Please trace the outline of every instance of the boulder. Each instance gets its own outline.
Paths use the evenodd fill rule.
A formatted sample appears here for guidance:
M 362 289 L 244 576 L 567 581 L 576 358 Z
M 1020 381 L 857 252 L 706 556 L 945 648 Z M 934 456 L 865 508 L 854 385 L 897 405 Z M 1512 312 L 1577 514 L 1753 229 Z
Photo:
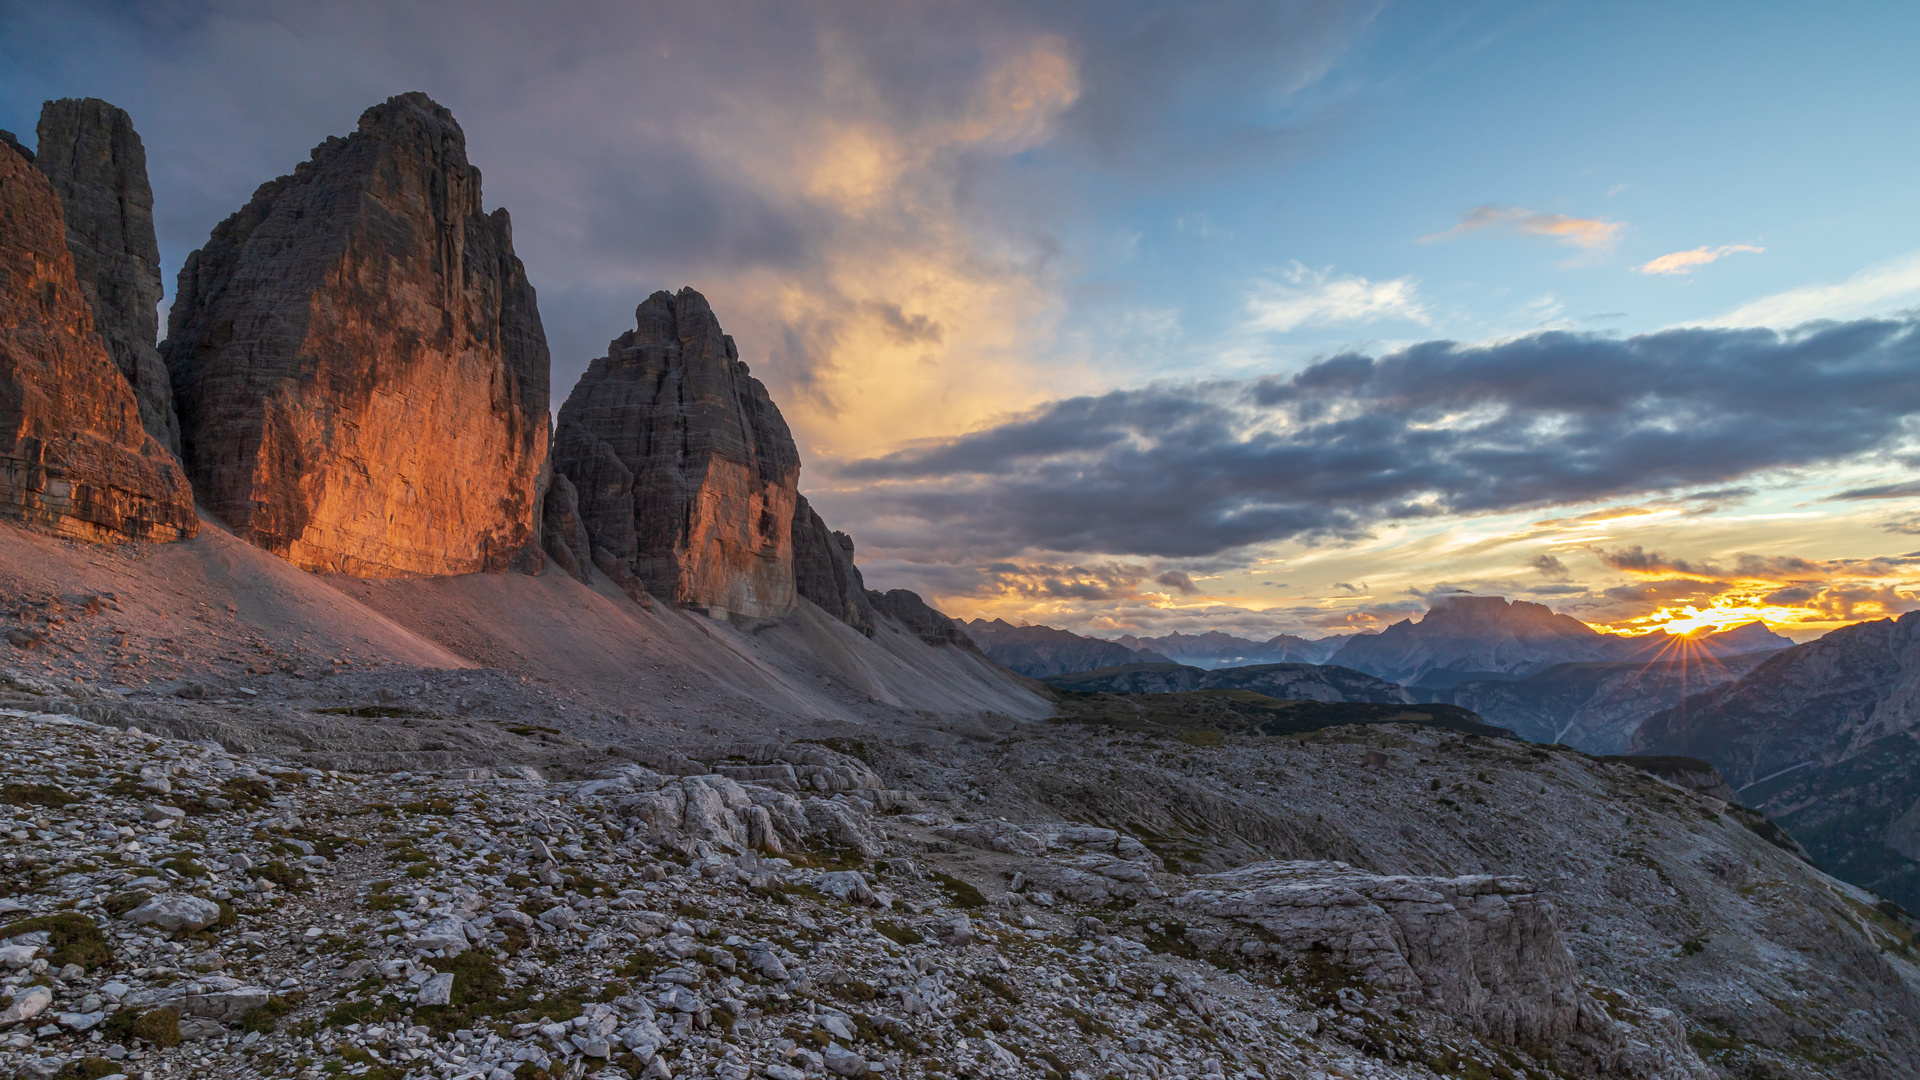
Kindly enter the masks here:
M 689 288 L 675 294 L 656 292 L 636 308 L 636 328 L 610 343 L 607 356 L 594 360 L 561 408 L 554 436 L 553 468 L 571 479 L 597 567 L 637 597 L 644 593 L 718 616 L 778 617 L 792 610 L 796 601 L 792 543 L 800 461 L 789 430 L 762 383 L 753 378 L 703 296 Z
M 975 940 L 976 933 L 970 918 L 963 913 L 951 916 L 934 925 L 934 936 L 947 946 L 956 948 L 968 946 Z
M 239 984 L 237 979 L 219 978 L 204 981 L 201 985 L 191 986 L 168 1002 L 184 1017 L 196 1017 L 225 1024 L 238 1022 L 249 1012 L 265 1005 L 271 996 L 267 988 Z
M 440 973 L 431 977 L 421 986 L 416 995 L 416 1004 L 422 1006 L 445 1006 L 451 1004 L 452 988 L 454 977 L 453 973 Z
M 870 905 L 876 902 L 875 895 L 861 874 L 855 871 L 837 871 L 821 875 L 815 882 L 815 888 L 822 893 L 852 904 Z
M 4 1011 L 0 1011 L 0 1027 L 14 1025 L 37 1016 L 51 1004 L 53 995 L 49 988 L 42 986 L 33 986 L 18 994 Z
M 879 858 L 883 852 L 868 823 L 866 809 L 857 802 L 810 798 L 803 801 L 788 792 L 757 784 L 745 784 L 718 774 L 679 777 L 654 789 L 615 800 L 620 811 L 651 835 L 678 845 L 703 841 L 735 852 L 762 851 L 773 853 L 802 849 L 810 839 L 857 851 L 865 858 Z
M 169 376 L 157 349 L 159 304 L 163 291 L 153 213 L 153 201 L 142 142 L 125 111 L 97 98 L 49 100 L 43 106 L 37 126 L 38 150 L 35 165 L 48 177 L 63 203 L 67 247 L 73 256 L 78 283 L 94 314 L 95 325 L 109 354 L 132 389 L 143 428 L 177 456 L 180 445 Z
M 781 959 L 771 945 L 763 943 L 749 946 L 748 967 L 763 978 L 773 982 L 785 982 L 792 976 Z
M 95 541 L 172 540 L 192 536 L 197 530 L 191 491 L 175 457 L 143 427 L 137 398 L 97 332 L 93 310 L 77 278 L 61 201 L 51 182 L 21 153 L 0 148 L 0 515 L 21 519 L 72 538 Z
M 1176 901 L 1182 910 L 1258 926 L 1269 942 L 1297 953 L 1320 953 L 1379 990 L 1408 997 L 1449 1013 L 1479 1032 L 1504 1041 L 1553 1042 L 1572 1035 L 1580 1014 L 1575 964 L 1560 934 L 1553 904 L 1522 879 L 1480 876 L 1450 878 L 1374 875 L 1336 862 L 1269 862 L 1198 878 L 1199 886 Z
M 151 897 L 124 914 L 123 918 L 132 922 L 151 925 L 170 932 L 188 932 L 197 931 L 211 925 L 220 918 L 221 910 L 217 902 L 199 897 L 163 894 Z
M 506 210 L 483 213 L 479 171 L 467 161 L 463 132 L 450 113 L 422 94 L 409 92 L 364 111 L 353 135 L 328 138 L 293 172 L 262 185 L 183 265 L 162 352 L 172 379 L 186 467 L 202 506 L 245 538 L 306 569 L 372 577 L 505 571 L 536 555 L 548 446 L 549 354 L 533 290 L 515 253 Z
M 842 1047 L 836 1042 L 830 1042 L 826 1047 L 823 1054 L 827 1071 L 836 1075 L 846 1077 L 858 1077 L 867 1075 L 870 1069 L 868 1061 L 860 1055 Z
M 413 943 L 416 947 L 429 950 L 449 950 L 455 954 L 467 950 L 469 939 L 468 924 L 463 920 L 448 915 L 430 921 L 414 936 Z

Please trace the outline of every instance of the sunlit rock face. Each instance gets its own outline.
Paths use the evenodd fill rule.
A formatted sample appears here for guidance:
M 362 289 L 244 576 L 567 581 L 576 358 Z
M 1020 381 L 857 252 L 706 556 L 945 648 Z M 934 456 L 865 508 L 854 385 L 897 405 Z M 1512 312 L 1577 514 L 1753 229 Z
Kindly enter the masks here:
M 677 293 L 656 292 L 636 309 L 637 327 L 610 343 L 608 356 L 594 360 L 560 411 L 554 445 L 553 470 L 568 477 L 578 492 L 578 512 L 591 539 L 593 565 L 629 589 L 717 615 L 782 616 L 796 605 L 792 536 L 800 461 L 789 429 L 761 383 L 752 377 L 703 296 L 689 288 Z
M 506 210 L 482 213 L 480 172 L 467 162 L 462 131 L 450 113 L 423 95 L 410 92 L 365 111 L 354 135 L 328 138 L 294 172 L 263 185 L 183 266 L 162 352 L 172 377 L 187 470 L 203 506 L 245 537 L 305 568 L 373 576 L 503 571 L 536 551 L 548 438 L 549 355 L 532 288 L 514 251 Z
M 0 513 L 82 540 L 176 540 L 197 532 L 191 491 L 176 459 L 143 427 L 134 394 L 96 331 L 92 309 L 77 280 L 59 197 L 50 181 L 13 145 L 0 145 Z
M 132 388 L 144 427 L 172 452 L 179 453 L 179 435 L 168 374 L 156 348 L 162 281 L 144 148 L 127 112 L 97 98 L 46 101 L 38 122 L 37 166 L 50 179 L 63 204 L 67 239 L 80 288 L 93 309 L 96 327 L 110 355 Z

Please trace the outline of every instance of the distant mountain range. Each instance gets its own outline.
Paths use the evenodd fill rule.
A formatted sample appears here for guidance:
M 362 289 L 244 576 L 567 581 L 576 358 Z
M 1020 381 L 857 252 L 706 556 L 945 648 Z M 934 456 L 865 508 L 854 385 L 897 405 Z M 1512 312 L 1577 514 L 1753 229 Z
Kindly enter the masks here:
M 1632 753 L 1693 756 L 1711 762 L 1727 777 L 1742 801 L 1776 819 L 1830 872 L 1920 910 L 1920 611 L 1897 618 L 1852 625 L 1772 656 L 1741 678 L 1690 697 L 1646 719 L 1632 739 Z
M 1177 693 L 1209 689 L 1249 690 L 1279 699 L 1328 702 L 1413 703 L 1413 698 L 1400 686 L 1357 671 L 1334 666 L 1289 663 L 1244 666 L 1211 670 L 1169 663 L 1137 663 L 1105 669 L 1057 676 L 1043 680 L 1052 687 L 1079 692 L 1135 693 Z
M 1017 626 L 997 619 L 966 622 L 961 624 L 977 646 L 991 660 L 1012 671 L 1034 678 L 1040 678 L 1138 663 L 1172 663 L 1169 657 L 1102 639 L 1093 638 L 1042 625 Z
M 1349 639 L 1327 662 L 1359 670 L 1412 687 L 1446 688 L 1472 681 L 1530 676 L 1560 664 L 1588 662 L 1677 662 L 1700 657 L 1720 657 L 1787 648 L 1793 643 L 1756 622 L 1722 632 L 1682 638 L 1659 633 L 1633 637 L 1602 633 L 1576 618 L 1553 612 L 1544 605 L 1489 596 L 1456 595 L 1438 598 L 1421 621 L 1403 620 L 1374 635 Z
M 1242 666 L 1252 664 L 1293 663 L 1319 664 L 1327 661 L 1352 635 L 1342 635 L 1313 640 L 1283 633 L 1262 642 L 1216 631 L 1197 635 L 1175 633 L 1159 637 L 1144 638 L 1128 635 L 1116 639 L 1121 645 L 1138 650 L 1154 652 L 1186 665 L 1209 669 Z
M 1632 637 L 1601 633 L 1581 621 L 1538 604 L 1489 596 L 1456 595 L 1437 599 L 1424 618 L 1399 622 L 1378 633 L 1343 635 L 1313 640 L 1282 633 L 1262 642 L 1217 631 L 1194 635 L 1175 633 L 1157 637 L 1124 636 L 1109 641 L 1043 625 L 1016 626 L 996 618 L 961 624 L 988 657 L 1015 672 L 1037 678 L 1137 664 L 1176 664 L 1208 670 L 1270 664 L 1334 664 L 1429 692 L 1421 700 L 1442 700 L 1432 693 L 1470 682 L 1527 678 L 1564 663 L 1680 664 L 1673 680 L 1655 682 L 1677 688 L 1671 695 L 1643 683 L 1637 694 L 1653 693 L 1649 712 L 1740 673 L 1704 662 L 1697 673 L 1688 664 L 1786 648 L 1793 643 L 1756 622 L 1722 632 L 1681 638 L 1663 633 Z
M 1017 626 L 998 619 L 973 621 L 962 625 L 988 657 L 1015 672 L 1037 678 L 1133 664 L 1175 663 L 1205 669 L 1276 663 L 1323 664 L 1350 636 L 1340 636 L 1314 640 L 1283 634 L 1261 642 L 1216 631 L 1198 635 L 1173 634 L 1147 638 L 1125 636 L 1111 641 L 1040 625 Z

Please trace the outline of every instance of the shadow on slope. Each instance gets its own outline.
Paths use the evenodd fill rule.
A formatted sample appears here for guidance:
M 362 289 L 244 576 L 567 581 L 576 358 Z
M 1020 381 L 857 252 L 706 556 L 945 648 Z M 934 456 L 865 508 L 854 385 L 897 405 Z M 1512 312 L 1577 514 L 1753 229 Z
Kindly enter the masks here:
M 1227 735 L 1289 736 L 1349 725 L 1409 724 L 1485 736 L 1512 737 L 1512 732 L 1481 723 L 1476 715 L 1454 706 L 1367 702 L 1332 702 L 1280 699 L 1244 689 L 1207 689 L 1172 693 L 1126 694 L 1060 690 L 1058 723 L 1081 724 L 1176 737 L 1202 745 L 1218 744 Z

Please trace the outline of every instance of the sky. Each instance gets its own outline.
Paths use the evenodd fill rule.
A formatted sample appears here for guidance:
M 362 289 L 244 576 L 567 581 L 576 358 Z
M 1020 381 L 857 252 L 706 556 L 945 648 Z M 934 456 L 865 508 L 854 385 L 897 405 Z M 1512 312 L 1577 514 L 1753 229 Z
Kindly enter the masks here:
M 1912 211 L 1920 72 L 1906 54 L 1920 24 L 1914 4 L 1204 2 L 462 3 L 0 0 L 0 125 L 28 140 L 44 98 L 97 95 L 128 109 L 146 144 L 168 292 L 181 261 L 252 192 L 388 95 L 424 90 L 461 120 L 488 205 L 508 208 L 553 349 L 556 404 L 654 289 L 700 288 L 792 425 L 805 461 L 800 486 L 831 524 L 853 535 L 870 586 L 915 588 L 949 614 L 1054 625 L 1105 636 L 1219 629 L 1257 638 L 1375 630 L 1457 590 L 1530 599 L 1618 632 L 1682 631 L 1761 618 L 1795 638 L 1920 607 L 1920 215 Z

